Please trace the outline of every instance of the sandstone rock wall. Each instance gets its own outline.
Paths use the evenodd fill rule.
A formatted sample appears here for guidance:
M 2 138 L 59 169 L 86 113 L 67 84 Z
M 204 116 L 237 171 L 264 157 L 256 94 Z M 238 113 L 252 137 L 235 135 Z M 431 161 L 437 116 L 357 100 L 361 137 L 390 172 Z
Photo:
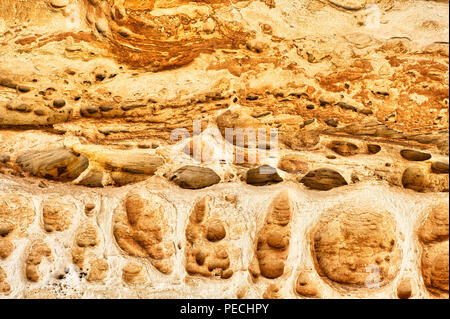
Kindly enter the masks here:
M 56 0 L 1 0 L 0 9 L 0 298 L 448 298 L 449 84 L 448 1 L 397 0 L 289 0 L 216 1 Z

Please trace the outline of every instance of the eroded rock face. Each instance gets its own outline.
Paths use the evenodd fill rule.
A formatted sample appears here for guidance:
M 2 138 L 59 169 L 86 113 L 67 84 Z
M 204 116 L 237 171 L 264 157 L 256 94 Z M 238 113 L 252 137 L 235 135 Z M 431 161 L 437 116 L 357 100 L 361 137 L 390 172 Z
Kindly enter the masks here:
M 138 264 L 133 262 L 129 262 L 123 267 L 122 272 L 122 277 L 124 282 L 131 285 L 136 284 L 141 284 L 145 283 L 147 279 L 142 266 Z
M 287 1 L 259 0 L 149 1 L 125 0 L 0 0 L 0 297 L 27 298 L 271 298 L 448 298 L 449 82 L 448 1 L 297 0 Z
M 224 221 L 216 219 L 210 218 L 210 198 L 205 196 L 196 203 L 190 215 L 188 224 L 186 230 L 186 270 L 190 275 L 194 275 L 198 274 L 207 277 L 219 276 L 223 279 L 228 279 L 233 275 L 233 271 L 230 267 L 230 258 L 225 241 L 221 242 L 226 236 L 226 230 Z
M 278 164 L 278 168 L 284 171 L 286 171 L 290 173 L 306 173 L 308 169 L 308 163 L 306 162 L 304 157 L 293 155 L 287 155 L 280 159 L 280 161 Z
M 418 151 L 414 150 L 401 150 L 400 153 L 402 157 L 410 161 L 423 161 L 427 160 L 431 158 L 431 154 Z
M 428 216 L 419 230 L 419 239 L 423 244 L 422 267 L 422 273 L 425 284 L 430 291 L 437 294 L 446 293 L 448 296 L 449 286 L 449 208 L 447 204 L 442 204 L 435 207 Z
M 251 169 L 247 171 L 246 182 L 250 184 L 258 186 L 274 184 L 284 181 L 278 174 L 276 169 L 268 165 L 264 165 L 257 168 Z
M 358 153 L 358 146 L 352 143 L 348 142 L 336 141 L 332 141 L 329 147 L 332 150 L 338 154 L 344 156 L 349 156 L 354 155 Z
M 65 149 L 57 149 L 53 150 L 40 152 L 31 152 L 20 155 L 17 159 L 17 164 L 25 171 L 35 176 L 58 180 L 72 180 L 77 177 L 88 167 L 89 163 L 86 157 L 79 154 L 75 154 L 69 150 Z
M 53 198 L 46 200 L 43 204 L 43 216 L 44 230 L 48 232 L 63 231 L 69 228 L 72 222 L 73 216 L 76 210 L 74 204 L 64 201 Z
M 15 247 L 13 243 L 10 240 L 6 239 L 0 239 L 0 259 L 6 259 L 13 251 Z
M 11 238 L 16 232 L 18 236 L 23 236 L 24 233 L 29 224 L 33 222 L 36 212 L 31 200 L 29 197 L 16 193 L 0 193 L 0 227 L 1 237 L 6 238 Z
M 399 299 L 409 299 L 412 295 L 412 290 L 411 279 L 409 278 L 404 278 L 399 284 L 397 287 L 397 295 Z
M 198 189 L 207 187 L 216 184 L 220 182 L 220 178 L 212 169 L 203 167 L 193 166 L 185 166 L 175 171 L 172 176 L 170 180 L 182 188 L 193 189 Z
M 297 278 L 295 285 L 295 292 L 301 296 L 308 297 L 318 297 L 320 296 L 319 291 L 317 285 L 311 277 L 312 277 L 309 271 L 303 271 L 301 272 L 300 272 Z
M 25 271 L 26 277 L 29 281 L 34 282 L 38 282 L 41 277 L 39 270 L 39 266 L 43 260 L 43 258 L 47 258 L 51 261 L 53 260 L 51 250 L 49 246 L 45 242 L 41 241 L 35 241 L 30 248 L 28 255 L 25 262 Z
M 9 294 L 10 290 L 11 289 L 9 284 L 6 281 L 7 276 L 6 275 L 5 271 L 0 267 L 0 293 L 5 294 Z
M 330 169 L 323 168 L 308 172 L 299 182 L 312 189 L 326 191 L 334 188 L 347 185 L 346 180 L 337 172 Z
M 331 213 L 323 217 L 312 234 L 312 249 L 317 272 L 333 282 L 344 285 L 369 288 L 374 287 L 380 287 L 390 282 L 396 275 L 400 267 L 401 253 L 398 242 L 395 222 L 388 212 L 381 213 L 366 211 Z
M 174 252 L 173 242 L 168 241 L 165 237 L 169 231 L 165 215 L 166 213 L 162 204 L 162 199 L 152 194 L 149 198 L 143 198 L 138 194 L 130 192 L 124 200 L 124 213 L 118 213 L 115 219 L 113 232 L 118 245 L 126 254 L 137 257 L 145 257 L 149 258 L 153 266 L 163 273 L 168 275 L 172 270 L 172 264 L 171 257 Z
M 448 239 L 447 241 L 441 242 L 431 246 L 425 250 L 422 260 L 422 271 L 424 279 L 426 286 L 432 290 L 437 289 L 442 291 L 448 293 L 449 289 L 449 275 L 448 277 L 449 269 L 449 244 Z
M 437 241 L 443 241 L 448 240 L 449 236 L 449 209 L 447 204 L 441 204 L 434 208 L 429 215 L 419 230 L 419 239 L 424 243 L 431 243 Z
M 91 223 L 85 223 L 80 225 L 76 231 L 75 237 L 75 241 L 72 250 L 72 262 L 84 271 L 87 265 L 86 262 L 88 254 L 100 244 L 100 236 L 98 227 Z
M 402 175 L 401 182 L 404 188 L 411 189 L 418 192 L 448 192 L 449 188 L 449 180 L 448 175 L 434 174 L 429 174 L 426 169 L 418 166 L 413 166 L 405 169 Z
M 91 260 L 90 267 L 90 271 L 88 276 L 87 279 L 89 282 L 93 282 L 100 281 L 106 278 L 109 267 L 108 263 L 103 259 L 99 258 L 92 261 Z
M 449 174 L 449 163 L 441 162 L 433 162 L 431 166 L 431 169 L 433 173 L 440 174 Z
M 292 217 L 292 211 L 288 192 L 281 192 L 274 198 L 264 223 L 263 227 L 260 231 L 257 239 L 255 257 L 256 257 L 249 270 L 253 278 L 257 279 L 260 275 L 269 279 L 274 279 L 283 275 L 285 267 L 285 262 L 288 254 L 290 235 L 290 229 L 289 225 Z

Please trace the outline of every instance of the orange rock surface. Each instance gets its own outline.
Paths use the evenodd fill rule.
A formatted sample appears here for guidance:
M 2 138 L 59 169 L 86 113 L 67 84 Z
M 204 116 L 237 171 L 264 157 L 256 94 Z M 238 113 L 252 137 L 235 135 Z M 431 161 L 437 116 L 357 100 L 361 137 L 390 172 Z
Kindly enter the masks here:
M 449 5 L 447 0 L 195 0 L 0 0 L 0 298 L 395 298 L 408 299 L 449 298 L 448 220 L 449 162 Z

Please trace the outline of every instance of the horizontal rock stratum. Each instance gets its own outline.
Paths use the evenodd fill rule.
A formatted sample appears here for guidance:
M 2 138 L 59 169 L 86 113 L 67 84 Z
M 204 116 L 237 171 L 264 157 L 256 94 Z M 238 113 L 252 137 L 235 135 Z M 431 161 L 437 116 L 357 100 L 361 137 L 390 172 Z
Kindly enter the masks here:
M 106 0 L 0 0 L 0 298 L 385 298 L 416 299 L 449 298 L 449 90 L 448 1 L 332 0 L 166 1 Z

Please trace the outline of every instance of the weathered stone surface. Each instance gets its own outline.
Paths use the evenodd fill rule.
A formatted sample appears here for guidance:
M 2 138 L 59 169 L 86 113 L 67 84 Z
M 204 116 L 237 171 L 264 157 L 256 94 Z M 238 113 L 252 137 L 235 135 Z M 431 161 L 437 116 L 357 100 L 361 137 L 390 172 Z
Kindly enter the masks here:
M 96 227 L 90 224 L 87 224 L 80 228 L 75 239 L 78 247 L 93 247 L 98 245 L 99 243 L 99 236 Z
M 144 283 L 147 279 L 142 266 L 138 264 L 133 262 L 129 262 L 123 267 L 122 272 L 122 277 L 124 282 L 130 285 L 135 284 L 140 284 Z
M 103 187 L 104 175 L 105 175 L 103 171 L 99 169 L 89 169 L 89 171 L 84 174 L 79 180 L 78 178 L 77 184 L 86 186 L 91 187 Z
M 222 220 L 214 219 L 210 217 L 210 198 L 207 195 L 195 203 L 189 217 L 189 224 L 187 225 L 185 233 L 186 237 L 186 271 L 191 275 L 200 275 L 206 277 L 210 277 L 219 276 L 223 279 L 228 279 L 233 275 L 233 271 L 230 267 L 231 262 L 226 243 L 221 241 L 226 237 L 226 229 Z
M 320 130 L 302 130 L 294 129 L 290 130 L 282 131 L 280 135 L 280 141 L 286 145 L 289 148 L 293 150 L 300 151 L 309 150 L 313 149 L 317 147 L 320 141 Z
M 308 164 L 305 159 L 304 157 L 293 155 L 287 155 L 283 157 L 282 157 L 279 162 L 278 164 L 278 168 L 289 173 L 306 173 L 308 170 Z
M 370 288 L 376 286 L 380 287 L 390 282 L 396 275 L 400 267 L 401 251 L 398 242 L 395 221 L 388 212 L 381 213 L 366 211 L 353 211 L 351 212 L 330 213 L 323 216 L 321 220 L 315 227 L 312 233 L 312 250 L 316 269 L 320 275 L 336 283 L 350 286 Z
M 48 151 L 36 152 L 30 152 L 20 155 L 17 159 L 17 164 L 25 171 L 35 176 L 40 177 L 58 180 L 72 180 L 79 176 L 89 165 L 88 159 L 84 156 L 79 154 L 75 154 L 69 150 L 61 148 Z
M 418 231 L 419 238 L 423 245 L 422 264 L 422 274 L 426 287 L 433 293 L 439 295 L 446 293 L 448 297 L 449 285 L 449 207 L 447 203 L 443 203 L 433 208 Z
M 203 188 L 219 183 L 221 179 L 212 169 L 204 167 L 194 166 L 184 166 L 175 171 L 171 177 L 170 180 L 182 188 L 193 189 L 198 189 Z
M 291 234 L 289 225 L 292 217 L 292 211 L 288 192 L 280 192 L 273 200 L 270 207 L 263 226 L 258 235 L 255 251 L 255 258 L 250 266 L 249 271 L 255 281 L 260 275 L 269 279 L 274 279 L 283 275 L 286 261 L 288 255 L 289 243 Z
M 86 256 L 88 252 L 98 246 L 100 243 L 99 231 L 97 227 L 89 223 L 85 223 L 80 225 L 76 231 L 75 242 L 71 252 L 72 256 L 72 262 L 84 271 L 86 266 Z
M 443 241 L 449 239 L 449 209 L 448 204 L 440 204 L 433 209 L 419 230 L 419 236 L 420 240 L 424 243 L 431 243 L 437 241 Z
M 427 160 L 431 158 L 431 154 L 413 150 L 401 150 L 400 153 L 402 157 L 410 161 L 423 161 Z
M 33 221 L 36 213 L 31 200 L 26 196 L 16 193 L 4 193 L 0 192 L 0 236 L 10 238 L 16 231 L 19 236 L 23 236 L 23 235 L 27 228 Z
M 405 169 L 402 175 L 401 182 L 404 188 L 412 189 L 418 192 L 449 192 L 449 182 L 448 175 L 441 175 L 429 174 L 426 169 L 419 166 L 413 166 Z
M 0 259 L 6 259 L 13 251 L 15 247 L 13 243 L 7 239 L 4 239 L 0 238 Z
M 112 154 L 104 159 L 106 167 L 111 167 L 113 170 L 118 169 L 126 173 L 137 174 L 145 174 L 149 175 L 154 174 L 158 167 L 164 164 L 164 160 L 159 156 L 149 154 L 141 153 L 132 153 L 122 152 L 116 155 L 122 155 L 120 156 L 115 156 Z
M 381 149 L 381 146 L 380 146 L 376 144 L 369 144 L 367 145 L 369 154 L 374 154 L 378 153 Z
M 449 293 L 449 240 L 431 245 L 425 248 L 422 259 L 422 273 L 425 284 L 432 292 L 444 292 Z
M 246 180 L 247 184 L 250 184 L 258 186 L 267 185 L 278 183 L 284 181 L 278 174 L 276 169 L 268 165 L 264 165 L 257 168 L 251 169 L 247 171 Z
M 58 8 L 62 8 L 68 5 L 69 4 L 69 0 L 51 0 L 50 3 L 53 7 Z
M 44 230 L 48 232 L 63 231 L 69 228 L 71 224 L 73 217 L 76 213 L 76 208 L 73 204 L 62 201 L 54 198 L 51 198 L 43 202 L 43 216 Z
M 427 1 L 301 0 L 284 1 L 260 0 L 139 1 L 135 0 L 0 0 L 0 269 L 0 297 L 25 298 L 383 298 L 448 298 L 448 221 L 449 89 L 448 0 Z M 281 226 L 271 218 L 279 211 L 290 215 L 288 225 Z M 322 231 L 317 250 L 310 235 L 320 223 Z M 335 217 L 323 222 L 336 204 Z M 384 215 L 371 218 L 368 209 Z M 289 194 L 288 199 L 275 200 L 282 193 Z M 398 251 L 405 252 L 400 263 L 397 258 Z M 395 239 L 394 248 L 383 240 Z M 259 167 L 271 166 L 267 175 Z M 377 290 L 377 273 L 383 287 Z M 193 154 L 199 144 L 202 152 Z
M 6 154 L 0 154 L 0 164 L 2 164 L 6 163 L 10 161 L 10 156 Z
M 329 146 L 331 150 L 332 150 L 338 154 L 344 156 L 349 156 L 354 155 L 358 153 L 358 146 L 352 143 L 343 141 L 332 141 Z
M 409 278 L 404 278 L 399 284 L 397 287 L 397 296 L 401 299 L 409 299 L 412 295 L 412 290 L 411 279 Z
M 109 266 L 105 259 L 99 258 L 92 261 L 91 260 L 90 267 L 90 271 L 87 280 L 90 282 L 100 281 L 106 278 L 109 267 Z
M 449 163 L 439 162 L 433 162 L 431 165 L 431 169 L 433 173 L 440 174 L 449 174 Z
M 0 293 L 3 294 L 9 294 L 10 290 L 11 289 L 9 284 L 6 281 L 7 276 L 6 275 L 5 271 L 0 266 Z
M 316 284 L 309 273 L 305 271 L 303 271 L 298 275 L 295 286 L 295 292 L 301 296 L 308 297 L 318 297 L 320 296 L 319 291 Z
M 25 271 L 26 277 L 29 281 L 36 282 L 40 281 L 41 275 L 39 271 L 39 266 L 45 257 L 52 261 L 52 255 L 51 250 L 48 245 L 44 242 L 39 240 L 33 243 L 30 248 L 28 255 L 25 262 Z
M 129 192 L 124 200 L 124 212 L 119 213 L 115 216 L 113 232 L 116 241 L 120 248 L 127 254 L 131 256 L 149 258 L 153 266 L 158 269 L 161 273 L 168 274 L 172 272 L 172 261 L 170 257 L 173 255 L 174 251 L 173 243 L 169 241 L 165 238 L 169 230 L 165 216 L 166 213 L 162 204 L 162 199 L 154 195 L 144 198 L 137 193 Z
M 330 169 L 322 168 L 310 172 L 303 177 L 299 182 L 312 189 L 326 191 L 336 187 L 344 186 L 348 184 L 344 178 L 337 172 Z

